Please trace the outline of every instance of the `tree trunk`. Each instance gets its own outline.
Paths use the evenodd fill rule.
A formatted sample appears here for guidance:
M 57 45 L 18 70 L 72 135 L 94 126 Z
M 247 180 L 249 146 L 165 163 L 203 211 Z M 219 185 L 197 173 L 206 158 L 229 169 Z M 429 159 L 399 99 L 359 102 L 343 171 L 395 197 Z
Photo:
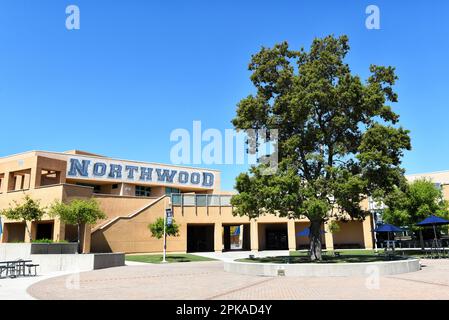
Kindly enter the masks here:
M 311 221 L 309 236 L 310 242 L 310 257 L 311 261 L 317 261 L 315 260 L 321 261 L 322 259 L 322 254 L 321 233 L 321 226 L 323 221 L 319 220 L 317 221 Z
M 28 227 L 27 221 L 24 221 L 26 230 L 27 234 L 28 233 L 30 241 L 30 243 L 33 242 L 32 235 L 31 231 Z
M 78 244 L 78 253 L 81 253 L 81 238 L 80 240 L 81 236 L 81 224 L 79 223 L 77 224 Z
M 420 243 L 422 251 L 426 250 L 425 249 L 424 241 L 423 237 L 422 230 L 419 230 L 419 233 Z

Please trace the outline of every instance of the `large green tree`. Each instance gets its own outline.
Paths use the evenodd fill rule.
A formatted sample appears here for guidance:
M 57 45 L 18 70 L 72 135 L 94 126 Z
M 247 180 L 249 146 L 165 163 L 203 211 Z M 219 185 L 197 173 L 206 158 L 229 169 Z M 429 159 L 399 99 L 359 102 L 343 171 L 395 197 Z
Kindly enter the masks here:
M 399 117 L 388 104 L 397 102 L 398 98 L 392 87 L 398 78 L 393 67 L 371 65 L 369 78 L 365 81 L 353 73 L 344 60 L 350 49 L 347 36 L 328 36 L 313 41 L 309 51 L 302 49 L 298 51 L 291 50 L 287 42 L 280 43 L 271 48 L 263 48 L 252 57 L 249 68 L 256 93 L 241 100 L 237 107 L 237 114 L 232 123 L 238 129 L 279 129 L 277 142 L 279 165 L 275 175 L 264 175 L 264 163 L 252 167 L 249 173 L 241 173 L 236 180 L 237 195 L 231 199 L 237 214 L 256 218 L 264 214 L 272 214 L 290 218 L 307 217 L 310 221 L 310 255 L 312 260 L 321 260 L 321 245 L 320 228 L 323 223 L 331 218 L 340 219 L 363 219 L 368 213 L 360 205 L 367 196 L 381 197 L 404 183 L 403 170 L 400 166 L 403 151 L 411 149 L 409 132 L 397 125 Z
M 383 211 L 382 218 L 386 222 L 400 226 L 407 226 L 415 232 L 421 229 L 415 225 L 430 215 L 436 215 L 448 219 L 449 217 L 449 203 L 444 198 L 442 190 L 436 186 L 432 181 L 425 179 L 419 179 L 405 185 L 403 188 L 397 188 L 383 199 L 386 207 Z

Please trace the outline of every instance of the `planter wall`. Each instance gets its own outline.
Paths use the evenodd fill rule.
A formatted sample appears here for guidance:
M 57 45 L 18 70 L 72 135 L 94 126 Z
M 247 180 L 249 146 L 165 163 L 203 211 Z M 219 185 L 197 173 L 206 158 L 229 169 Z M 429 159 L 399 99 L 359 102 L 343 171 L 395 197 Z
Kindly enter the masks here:
M 78 244 L 76 243 L 49 243 L 51 244 L 43 243 L 32 243 L 31 246 L 31 254 L 76 254 L 77 252 Z
M 77 249 L 77 243 L 62 243 L 52 244 L 30 243 L 0 243 L 0 261 L 9 261 L 21 259 L 26 260 L 31 260 L 40 266 L 37 269 L 38 274 L 44 274 L 57 271 L 70 271 L 79 272 L 112 267 L 125 266 L 125 255 L 121 253 L 80 254 L 76 253 Z M 51 252 L 57 252 L 56 254 Z
M 248 275 L 267 276 L 275 277 L 280 276 L 305 277 L 337 277 L 360 276 L 366 276 L 371 274 L 386 275 L 390 275 L 420 271 L 420 263 L 418 259 L 408 259 L 404 260 L 383 262 L 359 263 L 314 263 L 282 264 L 260 263 L 229 261 L 224 261 L 224 271 Z

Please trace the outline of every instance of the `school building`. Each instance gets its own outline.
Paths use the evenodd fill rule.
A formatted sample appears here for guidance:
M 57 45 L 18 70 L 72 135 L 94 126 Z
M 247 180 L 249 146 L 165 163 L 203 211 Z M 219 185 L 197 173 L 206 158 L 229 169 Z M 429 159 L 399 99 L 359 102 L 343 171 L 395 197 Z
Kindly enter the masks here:
M 260 217 L 256 220 L 232 215 L 233 209 L 230 202 L 233 192 L 220 191 L 220 172 L 214 170 L 117 159 L 75 150 L 66 152 L 33 151 L 0 158 L 0 210 L 14 205 L 14 201 L 21 202 L 26 194 L 41 202 L 41 206 L 48 207 L 55 201 L 69 202 L 77 198 L 85 199 L 93 198 L 98 201 L 107 218 L 91 226 L 84 226 L 82 233 L 83 252 L 109 252 L 146 253 L 162 251 L 163 240 L 152 237 L 147 225 L 164 216 L 166 208 L 172 209 L 176 223 L 180 225 L 179 237 L 168 237 L 167 250 L 173 252 L 227 251 L 232 250 L 294 250 L 308 247 L 308 237 L 299 234 L 310 225 L 307 219 L 291 220 L 270 215 Z M 41 221 L 26 224 L 20 221 L 12 221 L 2 217 L 3 234 L 0 242 L 29 242 L 36 239 L 51 239 L 55 241 L 77 241 L 77 226 L 64 224 L 56 218 L 45 216 Z M 326 223 L 323 227 L 323 247 L 328 249 L 345 248 L 373 248 L 372 216 L 362 221 L 339 222 L 340 232 L 331 234 Z

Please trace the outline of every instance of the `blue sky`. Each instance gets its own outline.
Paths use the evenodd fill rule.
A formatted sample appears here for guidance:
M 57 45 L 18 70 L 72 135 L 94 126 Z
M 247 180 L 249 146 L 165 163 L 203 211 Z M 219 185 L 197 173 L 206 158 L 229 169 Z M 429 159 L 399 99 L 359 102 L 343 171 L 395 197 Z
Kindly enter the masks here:
M 225 1 L 75 0 L 68 1 L 54 0 L 0 0 L 0 106 L 2 118 L 0 129 L 0 156 L 31 150 L 63 151 L 76 148 L 120 158 L 170 163 L 170 132 L 177 128 L 191 129 L 193 120 L 201 120 L 203 129 L 214 128 L 222 130 L 230 127 L 238 100 L 253 92 L 247 67 L 251 55 L 263 47 L 287 40 L 293 48 L 308 47 L 312 39 L 330 34 L 348 34 L 352 50 L 347 60 L 353 71 L 366 78 L 370 63 L 395 66 L 400 79 L 396 87 L 400 99 L 394 108 L 401 116 L 401 124 L 411 131 L 413 150 L 405 155 L 403 164 L 408 173 L 449 170 L 449 82 L 447 78 L 449 74 L 449 4 L 448 0 L 416 1 L 343 0 L 339 1 L 263 1 L 259 0 Z M 65 28 L 65 7 L 71 4 L 79 5 L 81 13 L 81 30 L 69 31 Z M 223 170 L 222 189 L 232 189 L 236 174 L 245 170 L 244 166 L 217 165 L 208 167 Z M 380 7 L 381 30 L 365 29 L 365 9 L 370 3 Z

